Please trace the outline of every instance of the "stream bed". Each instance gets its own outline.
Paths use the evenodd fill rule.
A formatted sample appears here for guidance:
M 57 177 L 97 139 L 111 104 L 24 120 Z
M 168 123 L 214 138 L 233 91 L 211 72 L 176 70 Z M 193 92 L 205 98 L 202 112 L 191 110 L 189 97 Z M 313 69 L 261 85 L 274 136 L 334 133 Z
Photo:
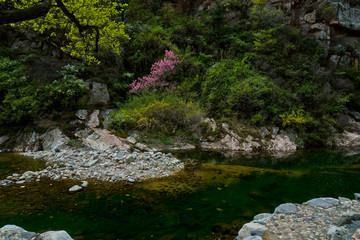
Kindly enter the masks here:
M 242 153 L 228 156 L 215 152 L 178 152 L 172 153 L 186 163 L 186 169 L 170 177 L 142 181 L 132 184 L 125 182 L 111 183 L 89 180 L 89 187 L 80 192 L 69 194 L 68 189 L 80 181 L 70 180 L 52 181 L 48 179 L 15 186 L 0 187 L 0 227 L 6 224 L 15 224 L 29 231 L 39 232 L 64 229 L 75 239 L 158 239 L 162 240 L 181 239 L 233 239 L 243 224 L 252 220 L 254 215 L 264 212 L 272 212 L 277 205 L 286 202 L 301 203 L 315 197 L 336 197 L 340 196 L 353 198 L 353 192 L 360 192 L 360 151 L 355 149 L 345 151 L 323 149 L 301 151 L 285 156 L 271 156 L 265 153 L 249 154 Z M 45 166 L 43 161 L 26 158 L 16 154 L 0 153 L 0 177 L 3 178 L 14 173 L 20 173 L 30 170 L 37 170 Z

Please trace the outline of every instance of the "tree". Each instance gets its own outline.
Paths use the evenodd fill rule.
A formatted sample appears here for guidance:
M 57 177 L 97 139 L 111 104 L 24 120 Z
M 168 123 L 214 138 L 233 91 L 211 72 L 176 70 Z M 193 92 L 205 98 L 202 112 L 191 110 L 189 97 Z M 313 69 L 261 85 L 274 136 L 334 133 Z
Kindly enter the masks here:
M 109 49 L 120 55 L 121 51 L 120 46 L 121 39 L 129 39 L 125 33 L 124 28 L 124 23 L 119 19 L 126 4 L 122 4 L 119 0 L 24 0 L 0 0 L 0 25 L 11 24 L 24 28 L 29 28 L 41 33 L 48 33 L 52 38 L 61 39 L 61 49 L 69 54 L 73 57 L 83 59 L 88 62 L 99 62 L 96 55 L 100 48 Z

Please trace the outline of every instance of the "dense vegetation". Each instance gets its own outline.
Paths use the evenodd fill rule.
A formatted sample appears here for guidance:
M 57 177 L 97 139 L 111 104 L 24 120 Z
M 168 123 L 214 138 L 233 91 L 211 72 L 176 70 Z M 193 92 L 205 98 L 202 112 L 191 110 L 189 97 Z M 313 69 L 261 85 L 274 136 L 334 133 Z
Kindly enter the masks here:
M 91 51 L 86 53 L 71 50 L 71 46 L 81 46 L 69 34 L 64 34 L 64 41 L 59 41 L 61 37 L 53 35 L 63 31 L 64 25 L 55 24 L 51 27 L 39 27 L 32 21 L 32 27 L 40 31 L 40 38 L 46 42 L 56 42 L 65 53 L 61 62 L 70 64 L 61 64 L 55 77 L 42 81 L 30 74 L 34 58 L 42 53 L 28 51 L 28 56 L 20 58 L 15 53 L 3 48 L 0 59 L 1 74 L 0 79 L 0 120 L 9 124 L 18 124 L 41 117 L 51 109 L 79 108 L 77 99 L 88 90 L 82 79 L 90 79 L 103 82 L 108 85 L 113 105 L 120 109 L 114 116 L 113 128 L 124 134 L 129 130 L 141 130 L 147 134 L 155 137 L 180 135 L 193 140 L 197 138 L 203 127 L 202 118 L 206 115 L 222 121 L 241 122 L 255 126 L 274 125 L 293 128 L 298 131 L 304 143 L 321 143 L 329 133 L 329 128 L 339 128 L 335 117 L 347 109 L 360 107 L 359 95 L 354 94 L 360 86 L 360 73 L 356 70 L 343 70 L 335 74 L 325 70 L 326 64 L 326 51 L 315 42 L 301 35 L 297 29 L 286 24 L 281 11 L 268 8 L 262 0 L 255 0 L 250 3 L 238 0 L 212 2 L 201 11 L 196 8 L 199 4 L 195 1 L 185 1 L 180 4 L 164 3 L 160 1 L 128 0 L 116 6 L 121 6 L 108 20 L 112 25 L 125 23 L 124 28 L 125 32 L 103 44 L 98 52 Z M 344 90 L 335 90 L 330 84 L 332 79 L 340 76 L 352 79 L 354 87 Z M 151 79 L 152 83 L 132 91 L 134 83 Z M 171 51 L 177 59 L 176 64 L 165 56 L 166 51 Z M 86 56 L 81 63 L 70 57 Z M 123 4 L 128 4 L 122 13 Z

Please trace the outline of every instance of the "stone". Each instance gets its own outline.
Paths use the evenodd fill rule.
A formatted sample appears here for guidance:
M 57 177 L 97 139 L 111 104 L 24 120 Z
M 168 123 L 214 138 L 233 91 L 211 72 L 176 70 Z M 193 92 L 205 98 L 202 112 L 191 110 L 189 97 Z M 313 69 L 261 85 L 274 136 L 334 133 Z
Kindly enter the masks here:
M 272 127 L 272 138 L 275 138 L 279 131 L 279 127 Z
M 88 187 L 88 181 L 82 181 L 81 187 L 85 188 Z
M 258 236 L 250 236 L 243 239 L 244 240 L 262 240 L 262 237 Z
M 315 12 L 308 13 L 304 15 L 304 20 L 308 23 L 315 23 L 316 21 L 316 12 L 314 11 Z
M 92 160 L 84 164 L 84 167 L 91 167 L 98 163 L 99 161 L 99 159 L 96 159 Z
M 261 234 L 257 236 L 263 236 L 265 232 L 268 228 L 263 225 L 258 223 L 253 223 L 251 222 L 244 225 L 243 226 L 238 233 L 238 237 L 239 235 L 240 239 L 244 239 L 244 238 L 252 236 L 251 233 L 252 232 L 256 232 L 256 234 Z
M 334 20 L 333 24 L 336 24 L 348 29 L 358 31 L 360 30 L 360 8 L 358 4 L 354 6 L 351 6 L 348 2 L 342 1 L 330 1 L 330 4 L 337 10 L 336 17 L 336 23 Z
M 295 204 L 291 203 L 285 203 L 283 204 L 282 204 L 275 208 L 274 214 L 282 213 L 287 214 L 293 214 L 297 213 L 297 209 Z
M 69 234 L 65 231 L 61 230 L 62 231 L 48 231 L 41 234 L 39 236 L 37 239 L 40 240 L 73 240 Z
M 91 86 L 90 88 L 91 90 L 89 94 L 87 104 L 90 105 L 105 105 L 109 103 L 110 99 L 110 97 L 107 86 L 106 84 L 95 82 L 89 82 L 87 83 Z
M 207 123 L 212 131 L 215 131 L 217 127 L 216 121 L 212 118 L 205 118 L 203 122 Z
M 127 141 L 132 144 L 135 144 L 137 141 L 134 137 L 130 136 L 126 138 Z
M 142 151 L 146 150 L 148 148 L 145 144 L 137 142 L 135 145 L 135 149 L 136 148 Z
M 353 233 L 355 234 L 353 234 L 351 239 L 354 240 L 360 240 L 360 228 L 359 228 Z
M 266 127 L 261 127 L 259 131 L 260 134 L 262 138 L 264 138 L 270 134 L 270 133 Z
M 3 240 L 9 239 L 13 240 L 14 239 L 25 240 L 32 239 L 36 234 L 37 233 L 27 231 L 22 228 L 15 225 L 6 225 L 1 228 L 0 229 L 0 239 L 5 239 Z M 2 238 L 2 237 L 6 236 L 6 238 Z
M 88 118 L 89 111 L 85 109 L 81 109 L 76 111 L 76 116 L 81 120 L 86 120 L 87 116 Z
M 87 123 L 86 124 L 87 127 L 91 128 L 95 128 L 99 126 L 100 124 L 98 116 L 99 116 L 100 111 L 98 110 L 94 110 L 89 117 L 89 119 Z
M 338 64 L 339 64 L 340 60 L 341 57 L 337 55 L 331 55 L 329 59 L 330 66 L 334 68 L 337 68 Z
M 341 126 L 341 127 L 345 128 L 351 132 L 356 132 L 360 133 L 360 122 L 356 121 L 355 119 L 348 115 L 343 114 L 338 117 L 338 121 Z
M 53 128 L 55 129 L 50 129 L 40 136 L 41 143 L 43 150 L 50 151 L 54 151 L 57 149 L 68 149 L 68 146 L 66 145 L 69 140 L 69 138 L 63 134 L 61 130 L 58 128 Z
M 226 149 L 234 151 L 238 151 L 242 150 L 242 147 L 237 139 L 229 134 L 225 134 L 227 135 L 221 139 L 220 142 Z
M 293 141 L 290 138 L 287 134 L 283 133 L 276 135 L 276 137 L 275 138 L 270 140 L 267 147 L 267 150 L 272 151 L 285 151 L 289 152 L 294 151 L 297 149 L 297 144 Z
M 344 213 L 338 221 L 337 224 L 337 226 L 349 225 L 350 224 L 354 221 L 356 221 L 360 220 L 360 213 L 358 212 L 348 212 Z
M 354 196 L 356 200 L 360 200 L 360 193 L 354 193 Z
M 353 112 L 350 112 L 351 117 L 352 117 L 357 121 L 359 122 L 360 120 L 360 113 L 355 111 L 351 111 Z
M 327 234 L 326 232 L 327 238 L 327 239 L 332 240 L 340 240 L 344 239 L 342 237 L 342 228 L 332 225 L 328 228 Z
M 51 180 L 57 181 L 55 180 L 60 180 L 62 178 L 61 175 L 58 175 L 56 176 Z
M 334 141 L 334 145 L 338 147 L 356 147 L 360 146 L 360 134 L 358 133 L 353 133 L 346 131 L 345 131 L 337 136 L 336 137 Z
M 255 216 L 254 216 L 253 220 L 256 221 L 262 221 L 268 219 L 272 217 L 272 214 L 268 213 L 261 213 L 259 214 Z
M 131 148 L 130 147 L 127 143 L 126 139 L 123 139 L 116 136 L 112 134 L 107 129 L 103 129 L 95 128 L 91 129 L 85 128 L 87 129 L 77 131 L 75 134 L 76 137 L 79 137 L 84 144 L 85 145 L 91 148 L 102 151 L 112 149 L 128 150 Z
M 339 205 L 339 200 L 334 198 L 326 197 L 328 198 L 317 198 L 307 201 L 308 204 L 314 206 L 318 206 L 324 208 L 328 208 Z
M 13 150 L 17 152 L 29 152 L 27 151 L 33 152 L 41 150 L 40 136 L 38 133 L 34 132 L 27 133 L 21 132 L 16 139 L 15 144 L 15 146 Z
M 124 159 L 125 162 L 128 163 L 134 162 L 136 159 L 136 157 L 134 155 L 130 154 L 131 155 L 127 155 Z
M 1 136 L 0 139 L 0 147 L 2 145 L 10 139 L 8 136 L 4 135 L 5 136 Z
M 103 128 L 108 129 L 109 127 L 112 122 L 111 116 L 114 111 L 116 111 L 116 109 L 105 109 L 107 110 L 102 110 L 99 115 L 99 118 L 103 119 L 102 120 L 102 122 Z
M 76 185 L 72 186 L 69 190 L 69 192 L 74 192 L 79 191 L 83 189 L 82 187 L 78 185 Z

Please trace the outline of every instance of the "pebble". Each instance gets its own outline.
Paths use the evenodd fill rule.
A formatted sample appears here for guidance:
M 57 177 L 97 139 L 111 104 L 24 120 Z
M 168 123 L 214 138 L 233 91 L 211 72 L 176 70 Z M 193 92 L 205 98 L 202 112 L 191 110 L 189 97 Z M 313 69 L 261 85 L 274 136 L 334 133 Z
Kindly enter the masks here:
M 69 190 L 69 192 L 74 192 L 82 190 L 82 187 L 78 185 L 76 185 L 72 186 Z

